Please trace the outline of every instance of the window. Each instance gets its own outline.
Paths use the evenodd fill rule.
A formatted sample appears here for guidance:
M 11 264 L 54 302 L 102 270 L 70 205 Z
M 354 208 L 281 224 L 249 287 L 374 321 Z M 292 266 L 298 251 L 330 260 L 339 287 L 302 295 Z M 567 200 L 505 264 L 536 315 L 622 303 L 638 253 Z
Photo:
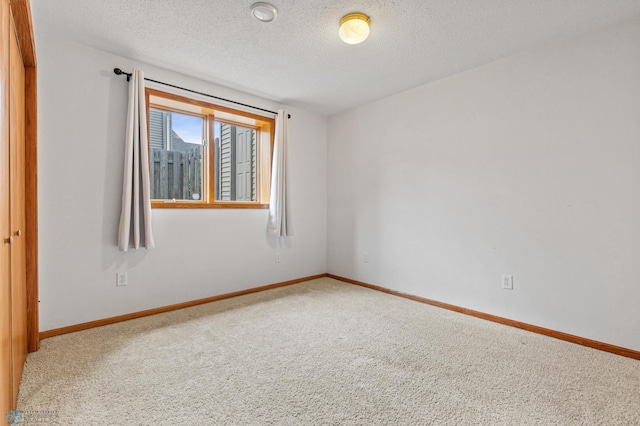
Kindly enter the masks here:
M 153 208 L 268 208 L 269 188 L 271 156 L 275 125 L 274 119 L 146 88 L 147 96 L 150 157 L 151 198 Z

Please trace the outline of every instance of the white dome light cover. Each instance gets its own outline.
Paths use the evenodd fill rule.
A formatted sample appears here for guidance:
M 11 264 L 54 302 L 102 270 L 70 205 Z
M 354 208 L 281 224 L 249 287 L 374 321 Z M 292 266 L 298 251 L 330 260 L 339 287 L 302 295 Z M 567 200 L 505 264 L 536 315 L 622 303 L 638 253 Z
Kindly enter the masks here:
M 353 13 L 345 15 L 340 22 L 339 36 L 345 43 L 352 44 L 358 44 L 364 41 L 369 36 L 370 30 L 370 19 L 368 16 L 361 13 Z

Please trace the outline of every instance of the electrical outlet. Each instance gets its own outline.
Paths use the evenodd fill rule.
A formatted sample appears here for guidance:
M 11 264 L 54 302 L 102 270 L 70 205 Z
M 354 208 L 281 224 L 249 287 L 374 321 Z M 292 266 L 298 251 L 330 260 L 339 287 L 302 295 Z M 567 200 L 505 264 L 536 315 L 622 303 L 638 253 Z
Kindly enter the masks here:
M 276 263 L 280 263 L 281 261 L 281 254 L 280 252 L 276 252 L 275 255 L 275 261 Z
M 126 286 L 127 284 L 127 272 L 117 272 L 116 277 L 117 278 L 116 282 L 116 286 Z
M 502 275 L 502 289 L 514 290 L 513 289 L 513 276 L 509 275 Z
M 369 256 L 368 252 L 364 252 L 363 255 L 363 261 L 364 263 L 368 263 L 369 261 Z

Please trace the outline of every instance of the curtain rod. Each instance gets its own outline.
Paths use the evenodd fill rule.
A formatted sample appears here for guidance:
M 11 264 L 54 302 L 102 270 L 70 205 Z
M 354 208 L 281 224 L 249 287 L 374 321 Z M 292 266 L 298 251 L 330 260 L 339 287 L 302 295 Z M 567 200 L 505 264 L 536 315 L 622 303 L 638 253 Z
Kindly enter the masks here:
M 212 98 L 235 104 L 254 109 L 266 112 L 276 115 L 279 113 L 269 110 L 235 101 L 193 90 L 171 84 L 144 77 L 144 79 L 148 81 L 171 87 L 193 93 Z M 117 75 L 126 75 L 128 83 L 130 80 L 133 73 L 127 73 L 123 71 L 119 68 L 114 68 L 113 72 Z M 288 114 L 288 118 L 291 119 L 291 114 Z

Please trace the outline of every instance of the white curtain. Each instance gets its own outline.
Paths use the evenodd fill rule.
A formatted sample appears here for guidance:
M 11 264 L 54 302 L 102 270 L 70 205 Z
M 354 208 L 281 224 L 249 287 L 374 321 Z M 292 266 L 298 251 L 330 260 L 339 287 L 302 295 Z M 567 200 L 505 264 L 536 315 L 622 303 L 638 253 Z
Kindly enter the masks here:
M 132 239 L 134 249 L 140 248 L 142 231 L 143 244 L 148 250 L 155 246 L 151 222 L 149 158 L 145 95 L 144 75 L 142 70 L 133 68 L 129 89 L 129 99 L 125 145 L 122 203 L 118 239 L 118 246 L 121 251 L 127 251 Z
M 276 118 L 274 149 L 271 176 L 271 187 L 269 213 L 267 232 L 269 236 L 282 237 L 291 236 L 291 231 L 289 222 L 288 205 L 288 189 L 286 171 L 287 166 L 286 164 L 288 137 L 288 113 L 284 110 L 278 110 L 278 114 Z

